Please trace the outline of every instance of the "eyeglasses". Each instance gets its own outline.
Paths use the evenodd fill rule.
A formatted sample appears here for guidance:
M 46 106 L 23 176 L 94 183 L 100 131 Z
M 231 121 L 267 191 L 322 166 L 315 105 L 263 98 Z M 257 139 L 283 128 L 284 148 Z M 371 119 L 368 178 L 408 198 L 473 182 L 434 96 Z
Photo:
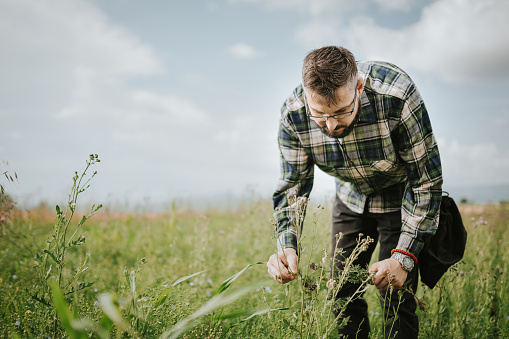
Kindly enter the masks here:
M 352 104 L 353 106 L 351 110 L 347 112 L 340 113 L 331 115 L 325 115 L 317 116 L 309 114 L 309 112 L 306 98 L 306 94 L 304 94 L 304 97 L 306 112 L 309 117 L 315 119 L 319 121 L 325 121 L 329 118 L 336 119 L 340 119 L 345 118 L 353 114 L 355 107 L 357 92 L 357 88 L 355 91 L 354 98 Z

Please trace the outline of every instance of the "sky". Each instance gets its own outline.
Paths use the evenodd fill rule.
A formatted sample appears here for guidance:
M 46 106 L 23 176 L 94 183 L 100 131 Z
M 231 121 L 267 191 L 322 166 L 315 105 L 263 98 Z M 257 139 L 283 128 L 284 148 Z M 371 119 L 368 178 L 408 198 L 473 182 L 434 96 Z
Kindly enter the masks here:
M 270 199 L 280 173 L 277 136 L 280 107 L 301 79 L 302 60 L 309 51 L 327 45 L 339 45 L 350 49 L 358 60 L 385 60 L 401 66 L 414 80 L 425 101 L 441 153 L 445 189 L 457 197 L 464 196 L 472 200 L 509 200 L 509 140 L 506 132 L 509 127 L 509 34 L 509 2 L 505 0 L 216 0 L 178 1 L 146 0 L 0 0 L 0 171 L 17 172 L 18 181 L 13 184 L 0 177 L 0 182 L 21 206 L 33 206 L 42 201 L 52 203 L 66 200 L 74 172 L 82 170 L 90 153 L 97 153 L 102 161 L 93 167 L 99 172 L 82 199 L 121 208 L 140 206 L 167 206 L 175 198 L 194 203 L 206 201 L 210 204 L 255 196 Z M 312 198 L 318 200 L 334 194 L 334 180 L 317 170 Z

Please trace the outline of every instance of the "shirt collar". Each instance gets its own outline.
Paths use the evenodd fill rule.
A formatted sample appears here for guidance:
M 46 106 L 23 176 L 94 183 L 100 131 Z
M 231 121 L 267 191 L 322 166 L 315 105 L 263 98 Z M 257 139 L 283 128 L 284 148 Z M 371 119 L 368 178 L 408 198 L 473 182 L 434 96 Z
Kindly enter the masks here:
M 369 98 L 365 90 L 361 93 L 360 102 L 361 106 L 360 109 L 358 123 L 365 122 L 376 122 L 376 116 L 375 112 L 373 108 L 374 107 Z

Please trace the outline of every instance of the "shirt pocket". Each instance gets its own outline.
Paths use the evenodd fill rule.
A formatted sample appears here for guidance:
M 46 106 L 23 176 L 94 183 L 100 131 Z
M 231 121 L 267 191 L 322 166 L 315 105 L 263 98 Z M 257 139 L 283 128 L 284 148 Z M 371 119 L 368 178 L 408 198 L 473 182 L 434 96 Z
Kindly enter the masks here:
M 378 160 L 380 161 L 375 161 L 371 163 L 371 169 L 376 172 L 389 172 L 392 168 L 396 166 L 396 164 L 390 161 L 386 160 Z
M 376 191 L 393 185 L 402 182 L 406 180 L 406 172 L 405 167 L 400 164 L 387 160 L 379 160 L 371 163 L 370 168 L 372 170 L 373 174 L 372 178 L 373 188 Z

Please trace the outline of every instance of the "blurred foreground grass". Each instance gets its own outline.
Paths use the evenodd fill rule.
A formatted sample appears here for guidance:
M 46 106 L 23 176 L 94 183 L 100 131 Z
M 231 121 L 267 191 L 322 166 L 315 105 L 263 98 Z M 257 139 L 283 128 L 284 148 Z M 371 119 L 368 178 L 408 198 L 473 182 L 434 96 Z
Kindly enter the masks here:
M 130 321 L 127 302 L 131 291 L 124 272 L 136 272 L 137 308 L 141 311 L 179 278 L 205 270 L 209 270 L 188 280 L 173 289 L 163 305 L 151 314 L 144 337 L 157 337 L 210 300 L 223 281 L 250 264 L 266 260 L 275 250 L 271 226 L 272 211 L 270 201 L 260 201 L 247 204 L 235 211 L 228 212 L 211 210 L 204 212 L 174 210 L 158 214 L 115 214 L 101 211 L 88 221 L 82 232 L 86 240 L 84 244 L 69 249 L 69 265 L 65 273 L 70 275 L 79 264 L 78 259 L 90 254 L 88 269 L 79 279 L 96 282 L 78 295 L 76 304 L 79 317 L 91 320 L 90 336 L 99 321 L 101 311 L 98 301 L 99 294 L 107 292 L 117 294 L 126 322 Z M 450 270 L 433 290 L 420 285 L 417 295 L 426 306 L 426 311 L 419 311 L 421 338 L 509 338 L 509 286 L 507 282 L 509 259 L 509 204 L 490 204 L 485 205 L 461 205 L 460 209 L 469 235 L 466 254 L 463 261 Z M 37 282 L 33 269 L 34 259 L 27 250 L 37 251 L 43 248 L 52 231 L 55 213 L 44 208 L 13 213 L 0 230 L 0 337 L 53 337 L 51 324 L 55 312 L 32 299 L 27 295 Z M 218 318 L 209 313 L 204 321 L 183 335 L 189 338 L 280 338 L 313 337 L 312 333 L 302 333 L 291 324 L 298 315 L 295 302 L 296 289 L 281 287 L 268 280 L 265 265 L 255 265 L 247 270 L 232 284 L 232 288 L 245 286 L 255 282 L 262 282 L 264 286 L 246 294 L 221 310 L 223 314 L 237 314 L 239 316 Z M 312 252 L 312 257 L 305 260 L 320 262 L 324 249 L 330 247 L 330 205 L 326 206 L 316 224 L 312 223 L 313 215 L 318 209 L 310 202 L 304 230 L 304 257 Z M 375 289 L 370 287 L 366 295 L 370 308 L 372 338 L 382 337 L 382 316 Z M 264 308 L 277 309 L 289 306 L 290 310 L 267 312 L 230 327 L 249 316 L 242 311 Z M 139 333 L 129 334 L 116 332 L 117 337 L 142 337 Z M 15 238 L 9 233 L 8 227 L 22 234 L 26 238 Z M 313 234 L 315 249 L 311 251 Z

